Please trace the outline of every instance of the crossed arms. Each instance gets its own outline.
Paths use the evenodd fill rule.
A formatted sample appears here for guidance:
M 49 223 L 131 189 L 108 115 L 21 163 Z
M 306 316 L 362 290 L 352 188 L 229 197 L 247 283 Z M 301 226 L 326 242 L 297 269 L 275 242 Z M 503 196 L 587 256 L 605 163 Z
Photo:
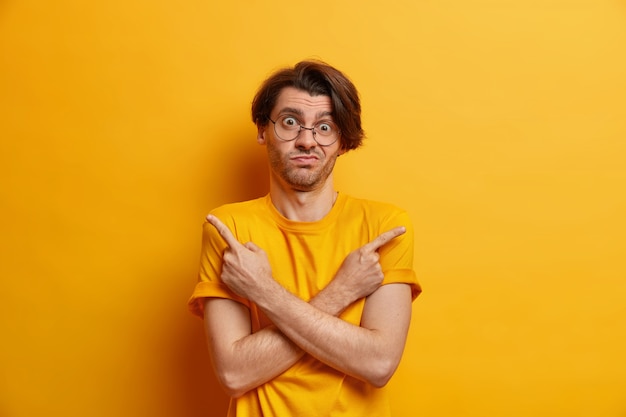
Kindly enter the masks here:
M 248 307 L 233 300 L 218 298 L 206 298 L 204 312 L 208 345 L 218 378 L 230 396 L 237 397 L 279 375 L 294 364 L 306 353 L 342 372 L 378 387 L 385 385 L 397 368 L 404 348 L 411 315 L 411 290 L 408 284 L 392 284 L 380 286 L 384 277 L 379 262 L 378 249 L 406 231 L 402 226 L 388 231 L 348 255 L 330 283 L 307 303 L 289 292 L 273 279 L 268 257 L 264 251 L 253 243 L 241 244 L 220 220 L 211 215 L 206 218 L 218 231 L 228 246 L 224 252 L 221 279 L 232 291 L 256 304 L 272 324 L 253 334 Z M 337 317 L 350 303 L 367 296 L 359 327 Z

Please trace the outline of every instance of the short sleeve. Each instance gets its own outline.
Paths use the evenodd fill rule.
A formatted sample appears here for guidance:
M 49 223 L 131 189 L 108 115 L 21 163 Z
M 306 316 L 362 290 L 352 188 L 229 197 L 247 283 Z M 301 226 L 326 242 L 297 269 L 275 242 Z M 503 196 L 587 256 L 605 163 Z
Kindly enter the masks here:
M 202 242 L 198 280 L 196 284 L 191 297 L 188 302 L 189 310 L 194 314 L 202 317 L 204 313 L 204 299 L 211 297 L 232 299 L 250 307 L 250 302 L 246 299 L 239 296 L 232 292 L 226 285 L 222 283 L 220 278 L 224 251 L 227 247 L 226 243 L 214 227 L 206 221 L 203 225 Z M 231 230 L 235 230 L 232 219 L 220 218 Z
M 413 266 L 414 248 L 414 231 L 412 223 L 408 215 L 405 211 L 398 209 L 381 221 L 379 234 L 399 226 L 404 226 L 407 232 L 395 238 L 379 250 L 381 267 L 385 277 L 382 284 L 403 283 L 410 285 L 413 300 L 421 293 L 421 287 L 418 282 Z

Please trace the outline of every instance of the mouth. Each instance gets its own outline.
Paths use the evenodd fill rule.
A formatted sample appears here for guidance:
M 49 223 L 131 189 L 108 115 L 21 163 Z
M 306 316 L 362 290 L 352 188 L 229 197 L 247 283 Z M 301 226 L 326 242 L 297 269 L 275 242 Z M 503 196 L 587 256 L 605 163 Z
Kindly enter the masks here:
M 297 163 L 308 164 L 314 163 L 320 159 L 317 156 L 313 155 L 298 155 L 290 158 L 293 161 Z

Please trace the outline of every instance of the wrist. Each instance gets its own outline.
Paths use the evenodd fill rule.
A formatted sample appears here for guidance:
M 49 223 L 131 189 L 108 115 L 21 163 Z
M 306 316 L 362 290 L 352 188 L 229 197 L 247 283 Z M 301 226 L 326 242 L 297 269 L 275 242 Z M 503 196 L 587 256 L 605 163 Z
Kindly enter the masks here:
M 271 276 L 268 278 L 263 280 L 263 285 L 257 285 L 253 292 L 250 296 L 249 300 L 255 303 L 262 311 L 272 311 L 281 305 L 281 299 L 288 291 L 283 287 Z
M 334 316 L 338 316 L 349 305 L 354 301 L 348 295 L 344 287 L 340 285 L 335 281 L 332 281 L 310 301 L 310 304 L 318 309 Z

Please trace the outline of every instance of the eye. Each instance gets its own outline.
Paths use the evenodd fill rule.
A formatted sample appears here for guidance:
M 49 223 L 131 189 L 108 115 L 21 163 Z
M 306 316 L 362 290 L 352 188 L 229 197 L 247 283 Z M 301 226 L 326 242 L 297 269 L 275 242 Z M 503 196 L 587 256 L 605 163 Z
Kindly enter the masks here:
M 299 122 L 293 117 L 289 116 L 285 116 L 284 118 L 283 116 L 281 123 L 283 127 L 290 129 L 298 128 L 299 126 Z
M 321 123 L 320 122 L 317 126 L 317 130 L 322 134 L 329 135 L 327 134 L 331 134 L 334 132 L 334 128 L 332 124 L 325 122 Z

